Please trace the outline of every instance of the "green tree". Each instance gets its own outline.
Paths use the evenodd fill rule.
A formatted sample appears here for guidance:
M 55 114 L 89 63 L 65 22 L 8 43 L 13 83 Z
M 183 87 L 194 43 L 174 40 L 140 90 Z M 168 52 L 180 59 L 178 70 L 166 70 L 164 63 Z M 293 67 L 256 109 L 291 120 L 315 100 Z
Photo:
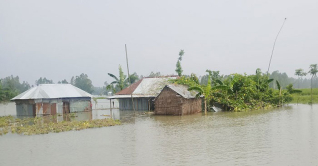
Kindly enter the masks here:
M 298 76 L 298 88 L 300 88 L 299 82 L 299 78 L 303 76 L 306 76 L 307 75 L 306 71 L 305 73 L 303 69 L 296 69 L 295 71 L 295 75 Z
M 313 89 L 312 84 L 312 80 L 315 75 L 316 77 L 317 71 L 318 73 L 317 64 L 311 64 L 310 67 L 310 69 L 308 73 L 312 75 L 311 80 L 311 104 L 313 99 L 312 96 L 312 87 Z
M 120 89 L 118 90 L 123 90 L 125 88 L 126 74 L 125 76 L 122 70 L 121 65 L 119 65 L 119 78 L 117 78 L 114 74 L 108 73 L 109 76 L 115 79 L 115 81 L 111 82 L 106 88 L 106 89 L 111 90 L 115 93 L 116 92 L 116 88 Z
M 53 84 L 53 81 L 48 79 L 45 77 L 44 78 L 40 77 L 39 79 L 35 81 L 35 83 L 37 86 L 41 84 Z
M 153 71 L 147 76 L 150 77 L 158 77 L 162 76 L 160 72 L 158 72 L 154 73 Z
M 58 84 L 68 84 L 68 82 L 65 78 L 64 80 L 58 82 Z
M 89 93 L 92 93 L 93 92 L 93 88 L 92 81 L 89 79 L 87 74 L 82 73 L 80 76 L 76 76 L 74 80 L 74 86 L 75 86 Z
M 14 77 L 12 75 L 7 77 L 0 79 L 1 84 L 0 95 L 0 101 L 4 101 L 9 100 L 20 93 L 21 93 L 29 89 L 30 87 L 30 86 L 27 82 L 23 81 L 23 83 L 20 83 L 19 78 L 18 76 Z
M 132 84 L 138 81 L 139 79 L 139 77 L 137 73 L 135 71 L 133 74 L 129 76 L 129 80 L 127 77 L 126 82 L 129 82 L 129 84 Z
M 177 60 L 176 66 L 176 70 L 175 71 L 177 72 L 178 76 L 181 76 L 183 71 L 181 65 L 182 56 L 183 56 L 185 52 L 183 51 L 185 50 L 180 50 L 179 55 L 178 62 Z
M 202 94 L 204 97 L 204 110 L 206 115 L 207 113 L 207 109 L 209 106 L 209 105 L 211 98 L 211 77 L 212 73 L 209 70 L 205 71 L 209 73 L 208 77 L 208 81 L 207 85 L 203 86 L 205 85 L 196 84 L 198 85 L 190 86 L 192 87 L 188 88 L 189 92 L 190 90 L 194 90 L 198 92 L 197 97 L 200 97 Z

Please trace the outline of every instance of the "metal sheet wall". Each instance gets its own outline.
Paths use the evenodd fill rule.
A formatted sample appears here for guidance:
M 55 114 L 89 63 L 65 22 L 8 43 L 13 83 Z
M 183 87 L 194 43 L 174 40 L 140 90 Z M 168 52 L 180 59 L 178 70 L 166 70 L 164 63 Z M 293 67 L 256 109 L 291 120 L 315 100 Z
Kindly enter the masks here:
M 17 116 L 34 116 L 34 108 L 33 104 L 16 104 L 16 108 Z
M 134 106 L 135 110 L 142 110 L 146 111 L 150 109 L 151 110 L 153 109 L 152 98 L 134 98 Z M 122 110 L 133 110 L 132 98 L 131 100 L 131 98 L 127 98 L 125 99 L 118 99 L 119 101 L 119 109 Z M 149 106 L 150 103 L 150 108 Z

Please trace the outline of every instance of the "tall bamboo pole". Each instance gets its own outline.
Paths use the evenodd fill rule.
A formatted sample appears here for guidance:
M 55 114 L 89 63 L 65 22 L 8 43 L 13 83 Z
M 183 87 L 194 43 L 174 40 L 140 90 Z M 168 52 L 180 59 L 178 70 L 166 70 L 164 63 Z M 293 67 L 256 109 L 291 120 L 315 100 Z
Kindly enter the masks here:
M 126 43 L 125 46 L 126 58 L 127 68 L 128 76 L 129 86 L 130 84 L 130 79 L 129 68 L 128 61 L 127 48 Z M 133 100 L 133 96 L 131 92 L 131 97 L 133 108 L 134 112 L 135 110 L 134 101 Z
M 271 63 L 272 58 L 274 51 L 276 42 L 279 35 L 284 25 L 287 18 L 285 18 L 283 23 L 275 39 L 274 44 L 273 46 L 271 55 L 268 68 L 267 73 L 267 77 L 269 75 L 269 71 Z

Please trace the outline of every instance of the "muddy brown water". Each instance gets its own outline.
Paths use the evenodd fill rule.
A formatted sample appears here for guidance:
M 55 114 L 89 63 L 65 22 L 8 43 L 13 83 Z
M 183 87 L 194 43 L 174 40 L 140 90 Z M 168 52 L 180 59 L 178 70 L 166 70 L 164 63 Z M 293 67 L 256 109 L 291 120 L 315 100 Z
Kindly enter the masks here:
M 13 134 L 8 134 L 0 137 L 0 165 L 47 165 L 51 166 L 62 165 L 318 165 L 318 105 L 290 105 L 283 108 L 271 110 L 263 110 L 237 113 L 233 112 L 220 112 L 204 114 L 199 114 L 184 116 L 156 116 L 137 112 L 112 110 L 118 119 L 122 119 L 123 125 L 117 126 L 49 134 L 28 136 Z M 99 110 L 92 113 L 94 119 L 104 114 L 108 113 L 107 110 Z M 0 112 L 4 108 L 0 106 Z

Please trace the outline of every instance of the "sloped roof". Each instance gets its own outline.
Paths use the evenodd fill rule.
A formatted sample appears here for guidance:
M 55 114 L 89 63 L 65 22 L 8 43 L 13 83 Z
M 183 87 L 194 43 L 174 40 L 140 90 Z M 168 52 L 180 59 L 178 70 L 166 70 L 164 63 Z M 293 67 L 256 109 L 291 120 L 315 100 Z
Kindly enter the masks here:
M 88 93 L 70 84 L 39 84 L 41 85 L 32 88 L 20 94 L 12 99 L 10 100 L 15 100 L 32 99 L 36 99 L 65 98 L 87 97 L 91 97 L 91 94 Z
M 133 84 L 119 92 L 114 96 L 108 98 L 126 98 L 126 96 L 127 96 L 133 95 L 133 97 L 155 97 L 160 93 L 162 89 L 165 85 L 169 84 L 169 79 L 174 79 L 177 77 L 160 77 L 148 78 L 146 77 Z
M 198 93 L 198 92 L 193 90 L 189 91 L 188 90 L 188 86 L 175 84 L 170 84 L 165 86 L 171 89 L 183 97 L 187 99 L 192 98 L 196 98 L 196 96 Z
M 116 93 L 116 95 L 131 95 L 134 91 L 139 85 L 142 81 L 144 79 L 140 79 L 140 80 L 134 83 L 128 87 Z

